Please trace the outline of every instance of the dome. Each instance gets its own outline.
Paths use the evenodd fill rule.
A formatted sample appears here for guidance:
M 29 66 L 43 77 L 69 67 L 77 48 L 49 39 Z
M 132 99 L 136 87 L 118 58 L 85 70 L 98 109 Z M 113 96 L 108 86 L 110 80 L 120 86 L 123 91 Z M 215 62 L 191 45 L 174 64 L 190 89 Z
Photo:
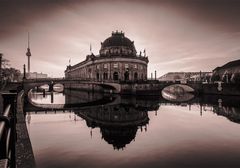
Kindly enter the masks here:
M 113 32 L 111 37 L 107 38 L 102 44 L 103 49 L 105 47 L 119 46 L 123 46 L 132 48 L 136 48 L 134 46 L 134 42 L 133 42 L 129 39 L 126 37 L 125 36 L 123 32 Z
M 134 45 L 134 41 L 131 41 L 129 38 L 125 37 L 124 33 L 121 31 L 122 32 L 115 31 L 117 32 L 112 32 L 112 36 L 106 39 L 105 41 L 101 43 L 100 55 L 110 55 L 114 54 L 114 55 L 118 54 L 125 55 L 134 55 L 136 54 L 136 50 Z

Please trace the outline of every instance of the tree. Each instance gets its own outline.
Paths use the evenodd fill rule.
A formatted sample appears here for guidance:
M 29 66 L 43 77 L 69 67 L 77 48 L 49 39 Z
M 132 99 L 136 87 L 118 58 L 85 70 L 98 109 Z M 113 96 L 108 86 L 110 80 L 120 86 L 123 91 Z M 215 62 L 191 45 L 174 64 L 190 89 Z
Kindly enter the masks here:
M 10 61 L 2 57 L 4 55 L 0 53 L 0 54 L 2 58 L 2 62 L 1 62 L 2 64 L 1 69 L 2 67 L 1 72 L 2 79 L 3 81 L 1 82 L 6 81 L 19 81 L 20 79 L 21 74 L 20 70 L 10 67 L 9 61 L 10 63 Z
M 211 79 L 211 81 L 220 81 L 221 78 L 219 74 L 214 74 Z
M 234 73 L 232 78 L 231 81 L 233 81 L 235 83 L 240 83 L 240 73 Z
M 2 67 L 5 68 L 10 67 L 10 62 L 9 64 L 10 61 L 4 58 L 2 60 Z

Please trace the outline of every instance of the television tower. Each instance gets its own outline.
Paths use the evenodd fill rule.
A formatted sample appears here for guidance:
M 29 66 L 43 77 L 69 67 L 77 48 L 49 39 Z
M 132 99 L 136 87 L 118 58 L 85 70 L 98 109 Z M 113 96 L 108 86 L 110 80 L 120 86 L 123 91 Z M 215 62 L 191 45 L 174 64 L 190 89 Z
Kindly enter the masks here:
M 29 31 L 28 34 L 28 46 L 26 55 L 28 58 L 28 74 L 30 74 L 30 58 L 31 54 L 30 47 L 30 42 Z

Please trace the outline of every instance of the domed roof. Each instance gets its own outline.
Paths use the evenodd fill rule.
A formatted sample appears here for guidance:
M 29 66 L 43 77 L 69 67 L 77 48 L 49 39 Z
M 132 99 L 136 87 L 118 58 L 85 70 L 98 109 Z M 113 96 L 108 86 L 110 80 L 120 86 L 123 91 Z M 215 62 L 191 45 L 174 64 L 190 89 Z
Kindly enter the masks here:
M 112 36 L 106 39 L 102 44 L 102 48 L 108 47 L 123 46 L 128 47 L 134 50 L 135 50 L 134 42 L 132 41 L 126 37 L 125 36 L 123 32 L 121 32 L 115 31 L 117 32 L 112 32 Z
M 107 143 L 113 145 L 114 149 L 118 149 L 116 150 L 122 149 L 134 139 L 135 139 L 136 134 L 138 129 L 137 126 L 133 126 L 131 127 L 100 127 L 102 135 L 102 136 Z

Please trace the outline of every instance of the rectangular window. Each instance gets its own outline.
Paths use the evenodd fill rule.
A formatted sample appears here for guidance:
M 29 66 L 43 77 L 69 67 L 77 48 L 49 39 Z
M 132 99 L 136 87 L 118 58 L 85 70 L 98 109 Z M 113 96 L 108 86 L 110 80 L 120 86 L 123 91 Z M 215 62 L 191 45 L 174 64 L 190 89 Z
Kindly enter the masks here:
M 96 69 L 100 69 L 100 65 L 98 65 L 97 64 Z
M 129 68 L 129 65 L 127 64 L 125 64 L 125 68 Z
M 104 68 L 107 68 L 107 64 L 104 64 Z
M 114 63 L 113 66 L 114 68 L 118 68 L 118 63 Z
M 137 65 L 135 63 L 134 68 L 137 69 Z

